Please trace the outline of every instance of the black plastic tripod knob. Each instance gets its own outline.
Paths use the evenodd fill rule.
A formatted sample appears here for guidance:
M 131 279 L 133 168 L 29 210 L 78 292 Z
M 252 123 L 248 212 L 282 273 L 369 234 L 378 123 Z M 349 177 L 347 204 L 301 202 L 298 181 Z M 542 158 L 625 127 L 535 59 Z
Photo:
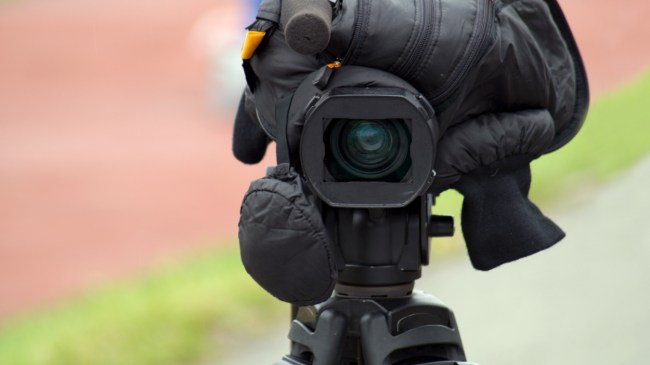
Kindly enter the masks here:
M 455 231 L 454 220 L 452 216 L 444 216 L 432 215 L 429 220 L 427 227 L 427 232 L 429 237 L 452 237 Z

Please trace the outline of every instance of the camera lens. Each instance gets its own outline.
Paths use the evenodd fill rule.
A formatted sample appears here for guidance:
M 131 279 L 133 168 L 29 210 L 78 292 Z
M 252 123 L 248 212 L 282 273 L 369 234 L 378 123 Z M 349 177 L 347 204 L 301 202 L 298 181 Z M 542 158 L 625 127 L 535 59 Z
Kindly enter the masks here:
M 357 119 L 338 119 L 333 121 L 325 135 L 327 144 L 326 162 L 330 171 L 334 178 L 340 181 L 365 181 L 370 180 L 393 181 L 400 181 L 404 177 L 410 166 L 409 150 L 410 146 L 410 136 L 408 132 L 408 128 L 403 120 L 387 119 L 375 119 L 371 120 Z

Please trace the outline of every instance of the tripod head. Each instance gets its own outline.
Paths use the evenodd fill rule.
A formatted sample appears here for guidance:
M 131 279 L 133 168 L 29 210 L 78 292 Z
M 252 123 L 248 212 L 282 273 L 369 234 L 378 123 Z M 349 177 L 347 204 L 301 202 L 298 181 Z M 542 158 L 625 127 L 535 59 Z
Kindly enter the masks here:
M 339 274 L 336 290 L 337 295 L 349 297 L 393 297 L 409 295 L 413 289 L 414 283 L 421 275 L 421 267 L 428 264 L 431 237 L 452 236 L 454 231 L 452 217 L 431 215 L 432 197 L 419 197 L 406 207 L 394 209 L 378 208 L 324 208 L 323 217 L 334 243 L 341 255 L 344 263 Z
M 428 194 L 417 198 L 404 208 L 340 208 L 323 205 L 321 211 L 326 227 L 343 262 L 333 296 L 326 301 L 313 306 L 292 306 L 292 322 L 289 337 L 291 344 L 290 354 L 274 365 L 320 365 L 333 364 L 356 365 L 366 364 L 373 365 L 468 365 L 455 318 L 451 310 L 434 297 L 414 290 L 414 283 L 421 275 L 421 266 L 428 264 L 431 237 L 452 236 L 454 230 L 452 217 L 431 215 L 433 197 Z

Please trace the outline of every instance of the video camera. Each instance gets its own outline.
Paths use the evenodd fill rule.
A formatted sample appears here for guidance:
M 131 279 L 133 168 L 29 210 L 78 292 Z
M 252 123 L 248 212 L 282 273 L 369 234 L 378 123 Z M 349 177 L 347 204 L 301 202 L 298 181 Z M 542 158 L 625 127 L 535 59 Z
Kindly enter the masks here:
M 580 129 L 588 107 L 588 89 L 585 71 L 570 30 L 556 0 L 489 1 L 481 0 L 454 0 L 402 2 L 387 0 L 335 0 L 329 1 L 265 0 L 248 32 L 242 55 L 248 85 L 236 116 L 233 145 L 234 155 L 246 164 L 261 161 L 270 140 L 275 141 L 278 165 L 268 169 L 267 176 L 252 183 L 242 203 L 239 236 L 242 260 L 248 273 L 272 295 L 293 305 L 290 354 L 280 364 L 440 364 L 464 364 L 465 356 L 453 313 L 437 299 L 412 289 L 429 259 L 430 238 L 453 235 L 453 218 L 431 214 L 436 195 L 452 187 L 464 195 L 462 226 L 470 258 L 477 269 L 488 270 L 548 248 L 565 236 L 528 198 L 531 179 L 529 162 L 566 144 Z

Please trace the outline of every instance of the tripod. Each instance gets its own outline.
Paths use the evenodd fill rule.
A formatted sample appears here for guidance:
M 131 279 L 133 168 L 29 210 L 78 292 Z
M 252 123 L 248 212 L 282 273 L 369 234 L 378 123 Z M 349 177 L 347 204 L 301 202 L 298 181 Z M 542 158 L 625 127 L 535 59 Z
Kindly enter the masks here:
M 430 237 L 453 236 L 453 218 L 431 215 L 432 196 L 419 198 L 404 209 L 346 209 L 326 208 L 323 213 L 328 229 L 337 242 L 346 267 L 340 274 L 334 295 L 325 302 L 314 306 L 294 308 L 289 336 L 291 343 L 291 352 L 276 365 L 467 365 L 458 327 L 452 311 L 433 296 L 413 290 L 415 280 L 421 276 L 421 266 L 428 263 Z

